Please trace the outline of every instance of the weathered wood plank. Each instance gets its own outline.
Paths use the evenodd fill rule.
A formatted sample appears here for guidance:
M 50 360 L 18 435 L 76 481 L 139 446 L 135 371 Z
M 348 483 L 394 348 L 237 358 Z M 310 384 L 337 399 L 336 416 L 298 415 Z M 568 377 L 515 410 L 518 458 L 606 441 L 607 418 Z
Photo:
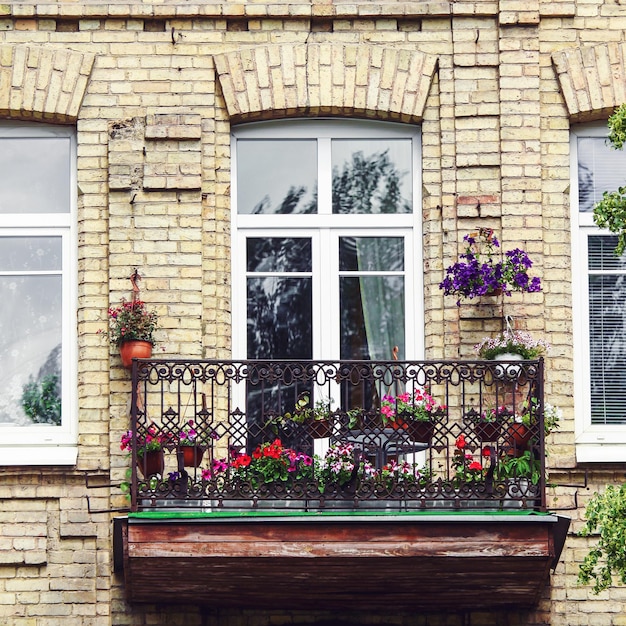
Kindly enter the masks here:
M 554 556 L 553 525 L 541 523 L 418 523 L 352 522 L 326 524 L 317 522 L 282 523 L 274 521 L 251 523 L 137 523 L 133 521 L 128 528 L 125 574 L 129 600 L 137 602 L 150 602 L 160 595 L 173 602 L 188 602 L 228 607 L 287 608 L 343 608 L 356 603 L 365 610 L 382 609 L 391 603 L 401 609 L 434 609 L 448 603 L 459 609 L 533 606 L 549 577 L 549 567 Z

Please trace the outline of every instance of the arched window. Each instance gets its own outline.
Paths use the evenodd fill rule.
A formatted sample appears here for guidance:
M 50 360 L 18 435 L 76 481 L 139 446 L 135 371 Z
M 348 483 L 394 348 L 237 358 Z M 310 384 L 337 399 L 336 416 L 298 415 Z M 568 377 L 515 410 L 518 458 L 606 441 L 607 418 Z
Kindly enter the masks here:
M 423 352 L 423 270 L 421 247 L 421 157 L 419 128 L 407 125 L 339 120 L 295 121 L 250 124 L 233 129 L 233 170 L 233 352 L 236 357 L 252 359 L 391 360 L 396 346 L 399 360 L 419 358 Z

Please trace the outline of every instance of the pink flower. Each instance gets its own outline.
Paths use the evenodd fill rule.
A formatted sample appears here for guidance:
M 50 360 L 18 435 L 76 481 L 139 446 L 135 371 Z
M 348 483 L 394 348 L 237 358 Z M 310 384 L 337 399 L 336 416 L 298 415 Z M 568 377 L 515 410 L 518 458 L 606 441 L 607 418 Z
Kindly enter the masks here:
M 393 416 L 394 415 L 394 411 L 391 406 L 385 405 L 384 404 L 381 408 L 381 412 L 384 416 L 389 418 Z

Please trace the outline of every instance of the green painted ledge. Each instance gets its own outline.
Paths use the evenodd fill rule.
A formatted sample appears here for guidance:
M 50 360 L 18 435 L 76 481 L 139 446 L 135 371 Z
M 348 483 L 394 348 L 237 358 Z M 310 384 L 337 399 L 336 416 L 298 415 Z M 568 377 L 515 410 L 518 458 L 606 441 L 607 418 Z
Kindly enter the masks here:
M 549 513 L 543 513 L 530 510 L 476 511 L 447 511 L 443 510 L 415 511 L 336 511 L 299 511 L 275 510 L 239 511 L 235 510 L 221 511 L 196 511 L 160 510 L 154 511 L 131 512 L 127 514 L 129 519 L 159 520 L 198 519 L 284 518 L 295 518 L 314 519 L 338 517 L 345 518 L 418 518 L 446 517 L 451 518 L 483 517 L 514 518 L 543 517 L 553 515 Z

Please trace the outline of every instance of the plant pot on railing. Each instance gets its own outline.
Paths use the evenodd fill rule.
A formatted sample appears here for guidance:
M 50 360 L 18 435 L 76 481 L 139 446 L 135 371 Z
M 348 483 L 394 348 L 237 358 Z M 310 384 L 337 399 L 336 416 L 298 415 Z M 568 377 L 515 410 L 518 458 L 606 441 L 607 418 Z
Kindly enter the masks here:
M 161 448 L 161 450 L 154 450 L 146 451 L 141 455 L 137 455 L 137 466 L 145 479 L 155 475 L 163 475 L 165 465 L 164 452 Z
M 331 419 L 322 419 L 320 420 L 313 420 L 308 422 L 308 431 L 311 436 L 316 439 L 330 438 L 332 433 L 332 428 L 333 424 Z
M 410 440 L 417 443 L 430 443 L 434 434 L 435 425 L 435 421 L 410 421 L 406 423 L 407 434 Z
M 474 430 L 478 438 L 482 442 L 490 442 L 497 441 L 500 436 L 502 426 L 501 422 L 494 421 L 492 422 L 476 422 L 474 425 Z
M 401 417 L 397 416 L 396 415 L 395 419 L 389 422 L 389 425 L 392 429 L 397 430 L 406 430 L 408 427 L 408 421 L 407 421 Z
M 520 455 L 527 449 L 533 434 L 533 430 L 522 423 L 514 423 L 509 426 L 507 430 L 505 442 L 505 450 L 509 455 L 516 456 Z
M 119 350 L 123 366 L 129 370 L 132 366 L 132 362 L 133 358 L 151 358 L 152 352 L 153 344 L 147 341 L 134 340 L 123 341 L 119 346 Z
M 185 467 L 199 467 L 202 461 L 204 453 L 204 449 L 198 445 L 185 445 L 180 447 L 183 455 L 183 462 Z

